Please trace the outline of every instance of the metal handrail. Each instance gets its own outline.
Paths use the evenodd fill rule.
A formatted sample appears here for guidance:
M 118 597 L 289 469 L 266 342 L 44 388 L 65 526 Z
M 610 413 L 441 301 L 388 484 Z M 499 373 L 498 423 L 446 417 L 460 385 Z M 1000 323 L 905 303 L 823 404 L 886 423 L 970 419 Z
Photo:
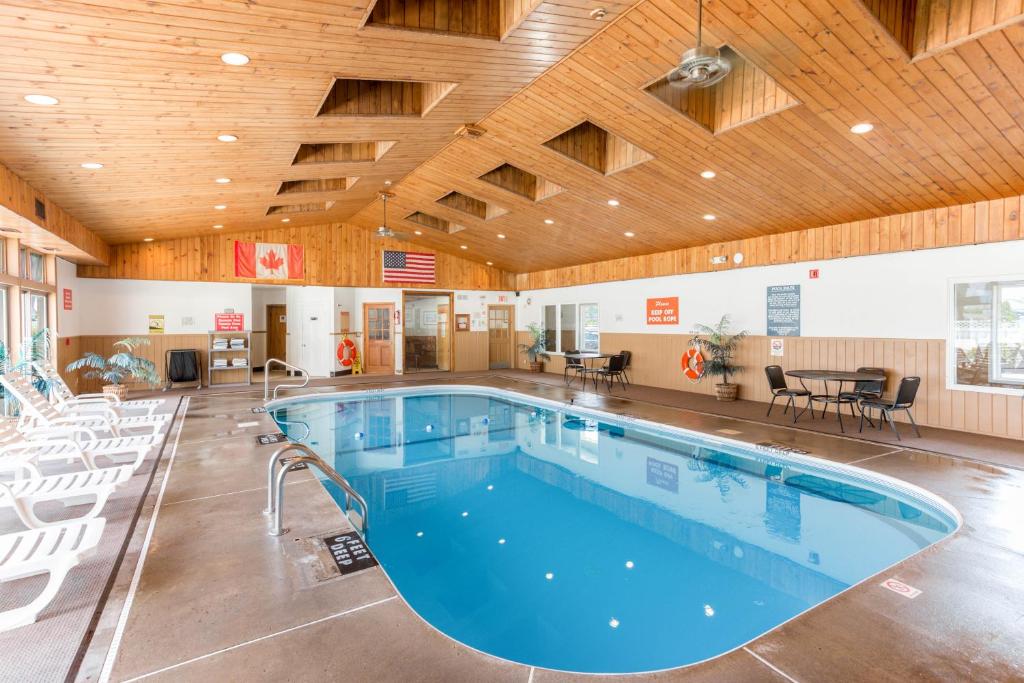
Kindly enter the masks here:
M 274 387 L 273 392 L 273 398 L 276 399 L 278 391 L 283 388 L 302 388 L 308 385 L 309 381 L 309 375 L 304 369 L 290 364 L 280 359 L 272 358 L 264 362 L 264 401 L 269 400 L 270 396 L 269 382 L 270 376 L 270 365 L 275 362 L 288 369 L 302 373 L 305 378 L 303 384 L 279 384 Z
M 278 449 L 271 457 L 268 463 L 267 507 L 263 513 L 272 516 L 273 523 L 268 535 L 281 536 L 289 531 L 283 527 L 284 485 L 286 474 L 300 464 L 314 465 L 345 492 L 344 513 L 351 523 L 350 513 L 353 499 L 361 508 L 360 527 L 358 531 L 365 537 L 368 530 L 368 507 L 364 498 L 335 470 L 310 448 L 304 444 L 290 443 Z M 305 454 L 291 460 L 275 473 L 280 456 L 291 450 L 299 451 Z

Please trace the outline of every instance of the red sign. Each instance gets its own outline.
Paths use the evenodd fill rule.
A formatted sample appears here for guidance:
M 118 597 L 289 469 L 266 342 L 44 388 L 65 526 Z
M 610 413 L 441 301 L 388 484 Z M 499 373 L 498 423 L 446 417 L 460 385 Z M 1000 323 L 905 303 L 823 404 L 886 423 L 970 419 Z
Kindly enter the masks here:
M 679 310 L 678 297 L 667 297 L 665 298 L 648 298 L 646 306 L 647 325 L 674 325 L 679 323 Z
M 809 278 L 812 279 L 818 279 L 819 277 L 819 269 L 810 269 L 809 272 Z
M 72 290 L 67 288 L 63 288 L 63 309 L 66 311 L 72 311 Z
M 236 313 L 216 313 L 214 317 L 215 319 L 215 331 L 244 331 L 244 315 Z

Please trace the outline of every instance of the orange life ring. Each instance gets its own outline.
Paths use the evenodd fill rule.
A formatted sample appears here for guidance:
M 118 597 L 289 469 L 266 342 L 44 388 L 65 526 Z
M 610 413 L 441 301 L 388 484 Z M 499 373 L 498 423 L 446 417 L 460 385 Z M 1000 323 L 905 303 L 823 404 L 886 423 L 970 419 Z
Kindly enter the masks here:
M 356 346 L 352 339 L 345 337 L 338 346 L 336 355 L 342 366 L 351 367 L 358 354 Z
M 682 368 L 685 376 L 695 383 L 699 382 L 704 373 L 704 359 L 698 346 L 690 346 L 688 350 L 683 354 L 681 362 Z

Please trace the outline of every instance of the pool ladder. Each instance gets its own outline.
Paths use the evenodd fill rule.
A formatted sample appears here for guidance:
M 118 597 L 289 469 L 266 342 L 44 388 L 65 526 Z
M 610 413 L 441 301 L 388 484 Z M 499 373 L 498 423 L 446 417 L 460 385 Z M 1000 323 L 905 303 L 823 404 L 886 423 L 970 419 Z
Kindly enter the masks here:
M 264 401 L 268 401 L 272 394 L 273 399 L 277 399 L 278 390 L 289 388 L 302 388 L 308 385 L 310 377 L 308 373 L 303 369 L 276 358 L 271 358 L 264 362 Z M 290 384 L 284 383 L 274 386 L 272 392 L 269 385 L 270 375 L 270 367 L 272 363 L 276 363 L 290 370 L 299 372 L 306 379 L 300 384 Z
M 276 450 L 268 462 L 267 507 L 263 512 L 272 517 L 272 526 L 268 533 L 272 536 L 281 536 L 289 531 L 283 527 L 284 488 L 286 474 L 301 464 L 314 466 L 341 488 L 345 495 L 344 513 L 347 519 L 352 522 L 350 514 L 353 500 L 361 507 L 358 529 L 359 533 L 365 537 L 368 530 L 368 507 L 364 498 L 349 484 L 347 480 L 305 444 L 291 443 Z M 277 470 L 280 457 L 290 451 L 297 451 L 302 454 L 285 463 Z

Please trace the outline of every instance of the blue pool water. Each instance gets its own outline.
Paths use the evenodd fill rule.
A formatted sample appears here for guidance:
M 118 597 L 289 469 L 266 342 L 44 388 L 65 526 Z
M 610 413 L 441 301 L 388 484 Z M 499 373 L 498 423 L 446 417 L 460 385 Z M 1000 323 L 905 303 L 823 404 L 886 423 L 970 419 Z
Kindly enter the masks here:
M 528 398 L 492 390 L 432 388 L 361 398 L 306 399 L 287 403 L 271 411 L 291 437 L 304 440 L 350 481 L 369 503 L 368 544 L 408 604 L 435 628 L 464 644 L 499 657 L 543 668 L 594 673 L 645 672 L 687 665 L 726 652 L 946 536 L 956 528 L 955 511 L 909 487 L 859 479 L 831 468 L 758 452 L 730 442 L 621 423 L 593 415 L 530 404 Z

